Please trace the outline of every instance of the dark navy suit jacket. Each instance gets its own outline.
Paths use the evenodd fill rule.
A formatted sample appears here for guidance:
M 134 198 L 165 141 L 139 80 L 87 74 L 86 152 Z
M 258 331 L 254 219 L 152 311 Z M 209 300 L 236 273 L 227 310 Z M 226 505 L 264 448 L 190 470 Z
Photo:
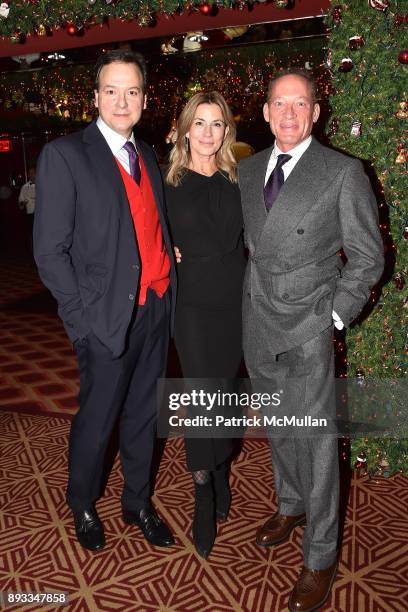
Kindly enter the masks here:
M 84 337 L 91 331 L 111 350 L 115 358 L 124 351 L 127 331 L 137 299 L 141 266 L 136 237 L 125 188 L 115 158 L 96 124 L 93 123 L 82 131 L 52 141 L 44 147 L 39 160 L 36 179 L 36 207 L 34 227 L 34 254 L 41 278 L 58 302 L 58 311 L 71 341 Z M 164 202 L 162 179 L 154 152 L 145 142 L 136 139 L 136 144 L 145 164 L 155 197 L 164 240 L 171 262 L 172 322 L 174 318 L 176 279 L 173 249 L 170 238 Z

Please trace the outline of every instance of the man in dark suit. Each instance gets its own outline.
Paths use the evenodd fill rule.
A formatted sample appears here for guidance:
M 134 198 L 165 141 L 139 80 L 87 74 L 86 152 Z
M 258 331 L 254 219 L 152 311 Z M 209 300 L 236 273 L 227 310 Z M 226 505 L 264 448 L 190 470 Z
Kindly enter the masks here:
M 319 114 L 314 84 L 306 72 L 291 70 L 279 74 L 270 82 L 264 116 L 276 138 L 274 146 L 240 162 L 239 175 L 249 260 L 244 287 L 244 354 L 250 377 L 255 381 L 266 381 L 274 391 L 284 391 L 284 409 L 291 412 L 290 416 L 321 418 L 332 424 L 335 419 L 334 367 L 332 334 L 333 324 L 340 328 L 351 323 L 361 311 L 383 270 L 383 248 L 377 224 L 376 201 L 360 162 L 321 145 L 310 134 Z M 337 569 L 338 511 L 339 494 L 337 437 L 323 429 L 320 436 L 313 435 L 310 429 L 302 436 L 300 427 L 297 433 L 278 435 L 270 430 L 275 487 L 278 499 L 278 510 L 257 532 L 257 544 L 270 547 L 286 539 L 296 525 L 306 524 L 303 540 L 304 566 L 289 599 L 289 609 L 305 612 L 318 609 L 328 597 Z M 339 252 L 342 248 L 347 258 L 344 268 Z
M 158 516 L 150 502 L 151 489 L 150 474 L 156 428 L 156 380 L 164 374 L 176 284 L 171 245 L 163 202 L 162 182 L 155 156 L 150 147 L 133 135 L 133 127 L 139 121 L 146 102 L 146 76 L 144 60 L 139 54 L 118 50 L 101 55 L 96 66 L 95 104 L 99 111 L 99 119 L 82 131 L 56 140 L 46 145 L 39 161 L 37 179 L 37 205 L 34 232 L 34 252 L 41 278 L 57 300 L 59 314 L 77 353 L 80 373 L 79 410 L 72 422 L 69 445 L 69 474 L 67 501 L 73 513 L 77 537 L 82 546 L 91 550 L 101 549 L 105 543 L 103 527 L 94 505 L 100 495 L 106 450 L 115 424 L 119 422 L 120 454 L 124 478 L 122 509 L 125 523 L 139 526 L 147 540 L 154 545 L 169 546 L 175 542 L 167 526 Z

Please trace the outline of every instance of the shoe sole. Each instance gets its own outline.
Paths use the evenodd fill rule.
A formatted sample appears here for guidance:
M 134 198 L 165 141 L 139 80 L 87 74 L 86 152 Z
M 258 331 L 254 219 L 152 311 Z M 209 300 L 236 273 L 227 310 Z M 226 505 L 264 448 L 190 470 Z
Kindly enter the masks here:
M 259 542 L 256 539 L 256 544 L 261 547 L 268 548 L 276 545 L 283 542 L 288 539 L 288 538 L 295 527 L 305 525 L 306 523 L 306 518 L 296 521 L 288 532 L 278 540 L 269 543 Z
M 85 550 L 87 550 L 93 552 L 97 552 L 101 550 L 105 547 L 106 543 L 106 541 L 105 540 L 102 544 L 95 547 L 90 547 L 86 546 L 80 542 L 80 541 L 77 536 L 77 541 L 80 546 Z
M 328 599 L 331 593 L 332 587 L 336 578 L 338 570 L 338 562 L 329 585 L 327 593 L 325 597 L 315 606 L 314 607 L 303 610 L 301 611 L 304 612 L 315 612 L 319 610 L 325 603 Z M 288 608 L 289 612 L 296 612 L 295 608 L 290 607 L 288 603 Z
M 84 550 L 87 550 L 91 552 L 98 552 L 104 549 L 105 547 L 105 542 L 103 545 L 93 548 L 89 548 L 82 545 L 81 545 Z

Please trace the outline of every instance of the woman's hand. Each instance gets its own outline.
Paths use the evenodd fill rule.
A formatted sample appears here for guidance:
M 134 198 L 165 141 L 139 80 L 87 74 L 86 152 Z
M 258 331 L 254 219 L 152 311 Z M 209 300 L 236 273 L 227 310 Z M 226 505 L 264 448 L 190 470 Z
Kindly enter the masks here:
M 178 247 L 175 246 L 174 249 L 176 261 L 179 264 L 181 262 L 182 256 L 180 251 Z

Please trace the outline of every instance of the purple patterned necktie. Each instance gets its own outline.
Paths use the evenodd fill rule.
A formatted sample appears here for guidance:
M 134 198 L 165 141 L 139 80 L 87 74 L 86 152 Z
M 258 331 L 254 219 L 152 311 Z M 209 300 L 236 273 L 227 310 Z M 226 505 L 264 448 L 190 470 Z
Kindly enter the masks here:
M 129 155 L 130 173 L 133 178 L 138 185 L 140 185 L 141 173 L 138 156 L 136 149 L 133 143 L 128 140 L 123 147 L 127 151 Z
M 284 182 L 284 175 L 282 167 L 286 162 L 290 160 L 292 156 L 287 154 L 279 154 L 277 158 L 277 163 L 274 169 L 269 177 L 267 182 L 264 188 L 264 194 L 265 206 L 268 213 L 276 199 L 281 188 Z

